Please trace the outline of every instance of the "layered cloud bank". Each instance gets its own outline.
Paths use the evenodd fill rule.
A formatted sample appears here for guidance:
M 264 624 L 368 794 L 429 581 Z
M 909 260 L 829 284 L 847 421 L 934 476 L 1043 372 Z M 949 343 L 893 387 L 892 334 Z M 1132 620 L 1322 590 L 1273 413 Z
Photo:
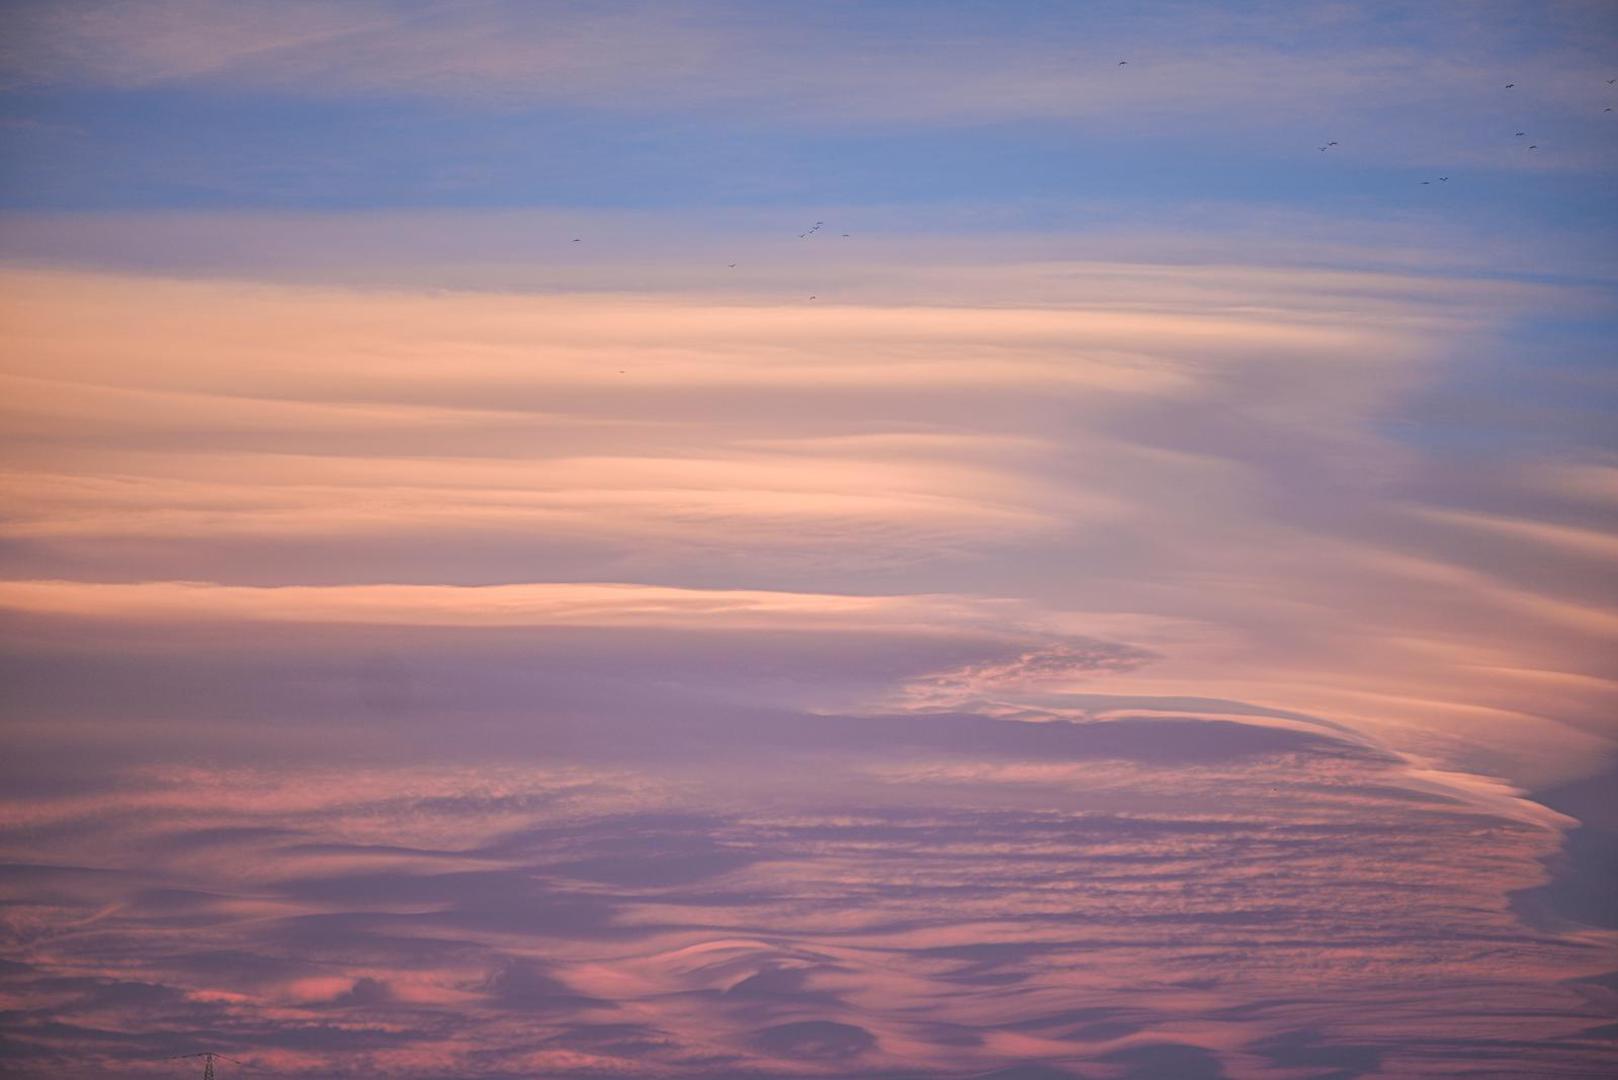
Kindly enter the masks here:
M 930 271 L 893 276 L 871 300 L 788 300 L 776 286 L 693 295 L 419 293 L 13 271 L 6 318 L 21 344 L 7 370 L 10 577 L 0 604 L 49 623 L 87 620 L 114 637 L 208 625 L 206 649 L 250 649 L 271 623 L 543 632 L 563 628 L 823 632 L 915 638 L 953 668 L 1079 638 L 1117 640 L 1154 654 L 1150 665 L 1109 675 L 1108 693 L 1217 698 L 1333 718 L 1413 753 L 1531 786 L 1575 777 L 1608 745 L 1612 694 L 1602 658 L 1618 609 L 1591 581 L 1611 557 L 1609 468 L 1600 457 L 1502 449 L 1483 461 L 1402 436 L 1399 417 L 1413 396 L 1468 377 L 1468 357 L 1513 309 L 1580 302 L 1579 294 L 1431 276 L 1070 263 L 957 269 L 956 290 L 983 282 L 980 303 L 923 304 Z M 816 692 L 841 708 L 893 701 L 925 666 L 876 675 L 822 672 Z M 999 298 L 1017 290 L 1043 297 L 1036 307 Z M 1079 690 L 1047 670 L 1043 689 Z
M 179 1076 L 216 1050 L 266 1076 L 418 1079 L 1312 1080 L 1612 1076 L 1618 981 L 1615 635 L 1614 120 L 1618 23 L 1602 4 L 827 3 L 18 2 L 0 14 L 0 626 L 0 1074 Z
M 1611 933 L 1567 922 L 1539 893 L 1571 820 L 1520 793 L 1589 773 L 1614 738 L 1603 648 L 1618 615 L 1589 573 L 1610 557 L 1611 467 L 1598 456 L 1507 452 L 1469 462 L 1400 432 L 1400 410 L 1450 382 L 1491 328 L 1579 292 L 1410 274 L 1072 262 L 977 268 L 962 256 L 949 304 L 924 302 L 940 271 L 917 265 L 827 303 L 788 281 L 681 291 L 426 291 L 14 270 L 7 279 L 7 548 L 0 607 L 18 739 L 5 818 L 10 1055 L 23 1076 L 70 1061 L 139 1074 L 166 1054 L 219 1045 L 282 1075 L 419 1076 L 1064 1075 L 1093 1077 L 1598 1075 L 1606 1056 Z

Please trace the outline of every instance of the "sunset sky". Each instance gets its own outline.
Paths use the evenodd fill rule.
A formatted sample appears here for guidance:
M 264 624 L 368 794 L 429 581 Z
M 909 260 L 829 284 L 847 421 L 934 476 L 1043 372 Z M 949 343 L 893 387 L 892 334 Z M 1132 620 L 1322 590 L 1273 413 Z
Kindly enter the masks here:
M 1604 1 L 1097 3 L 1049 0 L 667 3 L 378 0 L 6 0 L 0 3 L 0 685 L 0 1076 L 196 1076 L 208 1050 L 225 1077 L 1152 1080 L 1608 1077 L 1618 1062 L 1618 8 Z

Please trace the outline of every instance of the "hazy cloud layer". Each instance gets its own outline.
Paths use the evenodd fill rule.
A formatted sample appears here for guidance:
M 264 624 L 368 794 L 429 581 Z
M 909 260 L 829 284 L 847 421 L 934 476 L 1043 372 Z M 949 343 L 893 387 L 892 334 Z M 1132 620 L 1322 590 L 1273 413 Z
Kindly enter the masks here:
M 1542 114 L 1588 105 L 1608 72 L 1617 27 L 1593 4 L 1549 4 L 1522 20 L 1509 4 L 1473 4 L 1442 20 L 1415 4 L 1307 8 L 1275 2 L 1216 12 L 1178 3 L 1097 5 L 1042 13 L 1038 33 L 994 5 L 955 4 L 930 12 L 841 3 L 766 14 L 754 5 L 718 3 L 485 3 L 470 11 L 455 4 L 381 1 L 351 4 L 146 0 L 136 3 L 22 4 L 9 16 L 16 36 L 5 60 L 11 80 L 24 86 L 232 88 L 323 98 L 436 99 L 510 108 L 560 104 L 633 114 L 719 109 L 750 122 L 890 127 L 920 123 L 955 126 L 1026 119 L 1107 129 L 1150 124 L 1157 133 L 1187 134 L 1210 119 L 1248 138 L 1265 125 L 1303 130 L 1323 113 L 1347 114 L 1353 134 L 1404 155 L 1422 155 L 1407 129 L 1465 109 L 1506 70 L 1522 81 L 1524 105 Z M 1482 115 L 1447 136 L 1487 145 Z M 1405 131 L 1387 129 L 1388 110 L 1402 109 Z

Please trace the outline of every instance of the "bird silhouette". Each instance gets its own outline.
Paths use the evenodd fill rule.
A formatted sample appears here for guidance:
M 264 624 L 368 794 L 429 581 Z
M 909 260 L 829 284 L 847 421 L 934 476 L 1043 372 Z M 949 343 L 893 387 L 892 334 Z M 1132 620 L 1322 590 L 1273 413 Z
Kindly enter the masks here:
M 1122 66 L 1127 65 L 1128 61 L 1126 60 L 1121 60 L 1118 62 L 1118 66 Z
M 1537 144 L 1532 144 L 1534 145 L 1529 145 L 1527 149 L 1532 150 L 1537 150 Z
M 1329 146 L 1336 146 L 1340 144 L 1336 141 L 1330 141 L 1326 144 Z
M 1512 84 L 1506 84 L 1505 88 L 1508 89 L 1513 88 L 1515 87 L 1515 83 L 1510 83 Z
M 730 268 L 735 268 L 737 264 L 731 263 L 733 264 L 728 264 L 729 269 Z
M 1515 136 L 1521 137 L 1526 135 L 1526 132 L 1522 131 L 1519 131 L 1515 133 L 1514 132 Z
M 1430 185 L 1431 181 L 1424 180 L 1420 182 L 1423 186 Z
M 1446 182 L 1449 178 L 1446 176 L 1437 178 L 1442 182 Z

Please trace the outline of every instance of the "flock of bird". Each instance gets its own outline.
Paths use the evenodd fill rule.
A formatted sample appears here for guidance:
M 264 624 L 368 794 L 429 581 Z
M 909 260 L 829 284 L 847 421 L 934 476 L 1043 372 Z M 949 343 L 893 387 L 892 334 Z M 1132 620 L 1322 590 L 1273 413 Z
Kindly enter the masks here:
M 1337 141 L 1330 141 L 1316 149 L 1324 152 L 1339 145 Z M 1528 137 L 1526 131 L 1519 130 L 1513 133 L 1513 138 L 1523 138 Z M 1536 142 L 1526 146 L 1527 151 L 1536 151 L 1540 148 Z M 1606 80 L 1608 86 L 1618 85 L 1618 77 Z M 1504 90 L 1511 90 L 1516 88 L 1516 83 L 1512 82 L 1504 85 Z M 1429 179 L 1425 179 L 1418 182 L 1422 185 L 1431 185 L 1434 181 Z M 1602 109 L 1604 113 L 1614 112 L 1613 106 L 1607 106 Z M 1449 181 L 1449 176 L 1441 176 L 1437 178 L 1438 182 L 1445 182 Z
M 807 239 L 813 236 L 823 228 L 824 221 L 816 221 L 804 231 L 798 234 L 798 239 Z M 1326 152 L 1339 147 L 1339 140 L 1329 140 L 1316 148 L 1321 152 Z M 1514 131 L 1514 138 L 1527 138 L 1527 131 Z M 1618 77 L 1605 80 L 1608 86 L 1618 85 Z M 1527 151 L 1537 151 L 1539 147 L 1537 142 L 1526 146 Z M 1450 176 L 1440 176 L 1435 179 L 1439 183 L 1448 183 Z M 1435 182 L 1431 179 L 1419 180 L 1419 185 L 1428 186 Z M 1504 89 L 1511 90 L 1516 88 L 1516 82 L 1504 84 Z M 1117 66 L 1127 66 L 1128 60 L 1122 59 L 1117 62 Z M 1609 113 L 1614 111 L 1613 106 L 1605 106 L 1603 112 Z M 737 263 L 729 263 L 726 268 L 733 269 L 737 267 Z M 811 295 L 807 298 L 812 301 L 817 299 L 817 295 Z M 576 238 L 571 242 L 580 243 L 582 238 Z M 847 238 L 852 234 L 842 233 L 842 238 Z

